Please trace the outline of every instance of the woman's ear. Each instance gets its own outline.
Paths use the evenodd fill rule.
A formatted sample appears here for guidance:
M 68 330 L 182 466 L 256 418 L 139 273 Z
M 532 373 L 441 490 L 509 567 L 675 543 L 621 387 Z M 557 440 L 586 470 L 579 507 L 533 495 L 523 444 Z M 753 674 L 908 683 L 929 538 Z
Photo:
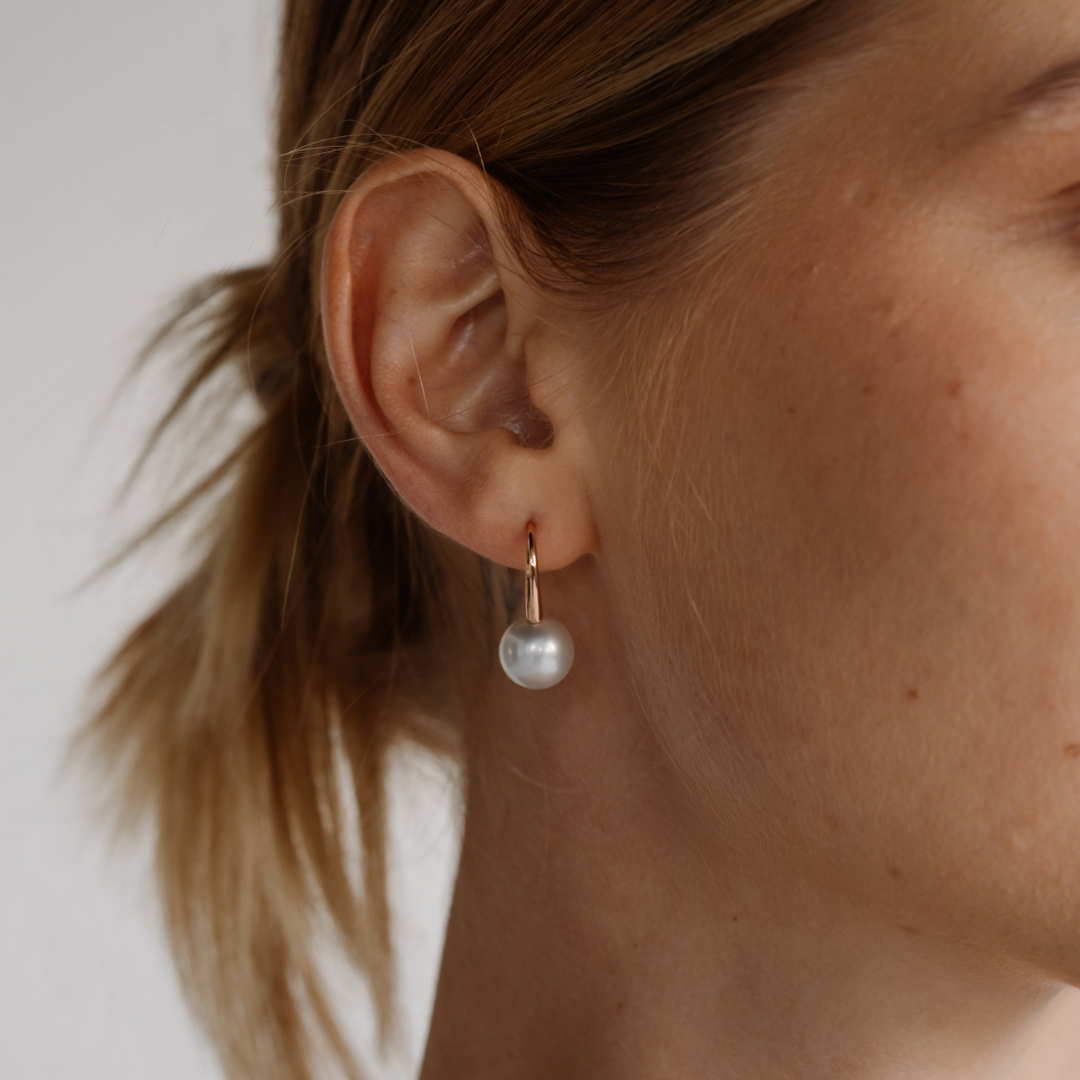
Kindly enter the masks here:
M 592 453 L 574 385 L 579 363 L 571 334 L 560 328 L 542 291 L 523 273 L 502 230 L 489 177 L 463 159 L 439 151 L 418 151 L 390 158 L 370 168 L 342 200 L 327 237 L 322 266 L 322 318 L 329 361 L 341 397 L 361 440 L 399 496 L 432 527 L 495 562 L 518 568 L 523 562 L 526 525 L 535 522 L 544 568 L 555 570 L 596 548 L 587 484 Z

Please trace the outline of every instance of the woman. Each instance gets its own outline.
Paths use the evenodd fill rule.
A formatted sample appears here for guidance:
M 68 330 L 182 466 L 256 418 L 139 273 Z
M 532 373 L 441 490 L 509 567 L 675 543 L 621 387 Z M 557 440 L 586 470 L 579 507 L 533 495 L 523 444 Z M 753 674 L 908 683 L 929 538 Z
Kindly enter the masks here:
M 325 913 L 391 1020 L 382 788 L 387 749 L 403 738 L 462 755 L 467 778 L 464 843 L 422 1078 L 963 1077 L 1058 1080 L 1080 1064 L 1080 708 L 1080 13 L 1074 0 L 424 0 L 289 0 L 284 21 L 279 143 L 280 247 L 272 265 L 228 275 L 191 299 L 187 317 L 206 315 L 201 352 L 166 426 L 232 387 L 260 403 L 258 422 L 174 512 L 214 499 L 196 566 L 118 652 L 93 737 L 123 772 L 125 805 L 156 822 L 160 882 L 180 972 L 231 1077 L 304 1078 L 320 1055 L 348 1059 L 311 955 Z M 530 529 L 547 630 L 559 654 L 542 690 L 522 688 L 496 662 L 504 629 L 523 615 Z M 509 646 L 501 654 L 510 674 L 528 682 L 527 659 Z M 359 808 L 363 873 L 351 848 L 351 807 Z

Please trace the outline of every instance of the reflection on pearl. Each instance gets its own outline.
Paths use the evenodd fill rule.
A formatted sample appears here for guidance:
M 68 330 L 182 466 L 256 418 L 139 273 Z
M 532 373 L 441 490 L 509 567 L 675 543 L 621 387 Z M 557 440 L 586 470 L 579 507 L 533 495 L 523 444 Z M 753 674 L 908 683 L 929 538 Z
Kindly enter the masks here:
M 568 673 L 573 663 L 575 651 L 572 637 L 563 624 L 556 619 L 548 618 L 534 624 L 519 618 L 507 628 L 501 640 L 499 654 L 503 669 L 509 678 L 520 686 L 531 689 L 542 689 L 557 685 Z

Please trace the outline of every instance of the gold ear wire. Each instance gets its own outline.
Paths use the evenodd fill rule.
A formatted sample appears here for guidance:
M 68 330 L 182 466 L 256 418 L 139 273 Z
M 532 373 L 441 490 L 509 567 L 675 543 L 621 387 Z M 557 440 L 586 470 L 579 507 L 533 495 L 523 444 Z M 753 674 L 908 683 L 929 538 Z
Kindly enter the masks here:
M 542 621 L 535 543 L 535 525 L 531 521 L 527 528 L 526 603 L 526 619 L 531 624 L 538 624 Z

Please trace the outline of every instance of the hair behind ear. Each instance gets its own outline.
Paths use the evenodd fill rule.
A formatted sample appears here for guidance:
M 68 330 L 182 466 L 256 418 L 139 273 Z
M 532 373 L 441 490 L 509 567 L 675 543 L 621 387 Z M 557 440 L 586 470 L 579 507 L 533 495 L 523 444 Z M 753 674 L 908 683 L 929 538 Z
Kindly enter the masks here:
M 446 575 L 476 583 L 476 605 L 484 604 L 478 562 L 440 542 L 403 507 L 351 433 L 341 411 L 328 403 L 315 363 L 298 359 L 302 338 L 267 270 L 231 274 L 194 293 L 171 329 L 200 333 L 202 349 L 163 425 L 177 423 L 208 381 L 242 372 L 262 404 L 262 416 L 228 456 L 212 466 L 156 525 L 160 530 L 195 501 L 216 499 L 201 560 L 164 602 L 131 633 L 103 675 L 104 701 L 83 737 L 115 776 L 127 820 L 155 823 L 156 865 L 169 938 L 190 1003 L 223 1054 L 229 1076 L 305 1079 L 319 1051 L 330 1051 L 350 1076 L 356 1073 L 313 958 L 315 939 L 328 915 L 334 935 L 370 982 L 383 1034 L 391 1030 L 393 979 L 386 880 L 384 775 L 390 746 L 405 737 L 442 752 L 456 746 L 455 705 L 465 694 L 459 657 L 448 671 L 444 641 L 470 631 L 443 618 Z M 362 878 L 356 884 L 349 866 L 356 835 L 362 843 Z M 473 607 L 465 622 L 482 632 L 488 621 Z M 479 642 L 471 655 L 489 653 Z

